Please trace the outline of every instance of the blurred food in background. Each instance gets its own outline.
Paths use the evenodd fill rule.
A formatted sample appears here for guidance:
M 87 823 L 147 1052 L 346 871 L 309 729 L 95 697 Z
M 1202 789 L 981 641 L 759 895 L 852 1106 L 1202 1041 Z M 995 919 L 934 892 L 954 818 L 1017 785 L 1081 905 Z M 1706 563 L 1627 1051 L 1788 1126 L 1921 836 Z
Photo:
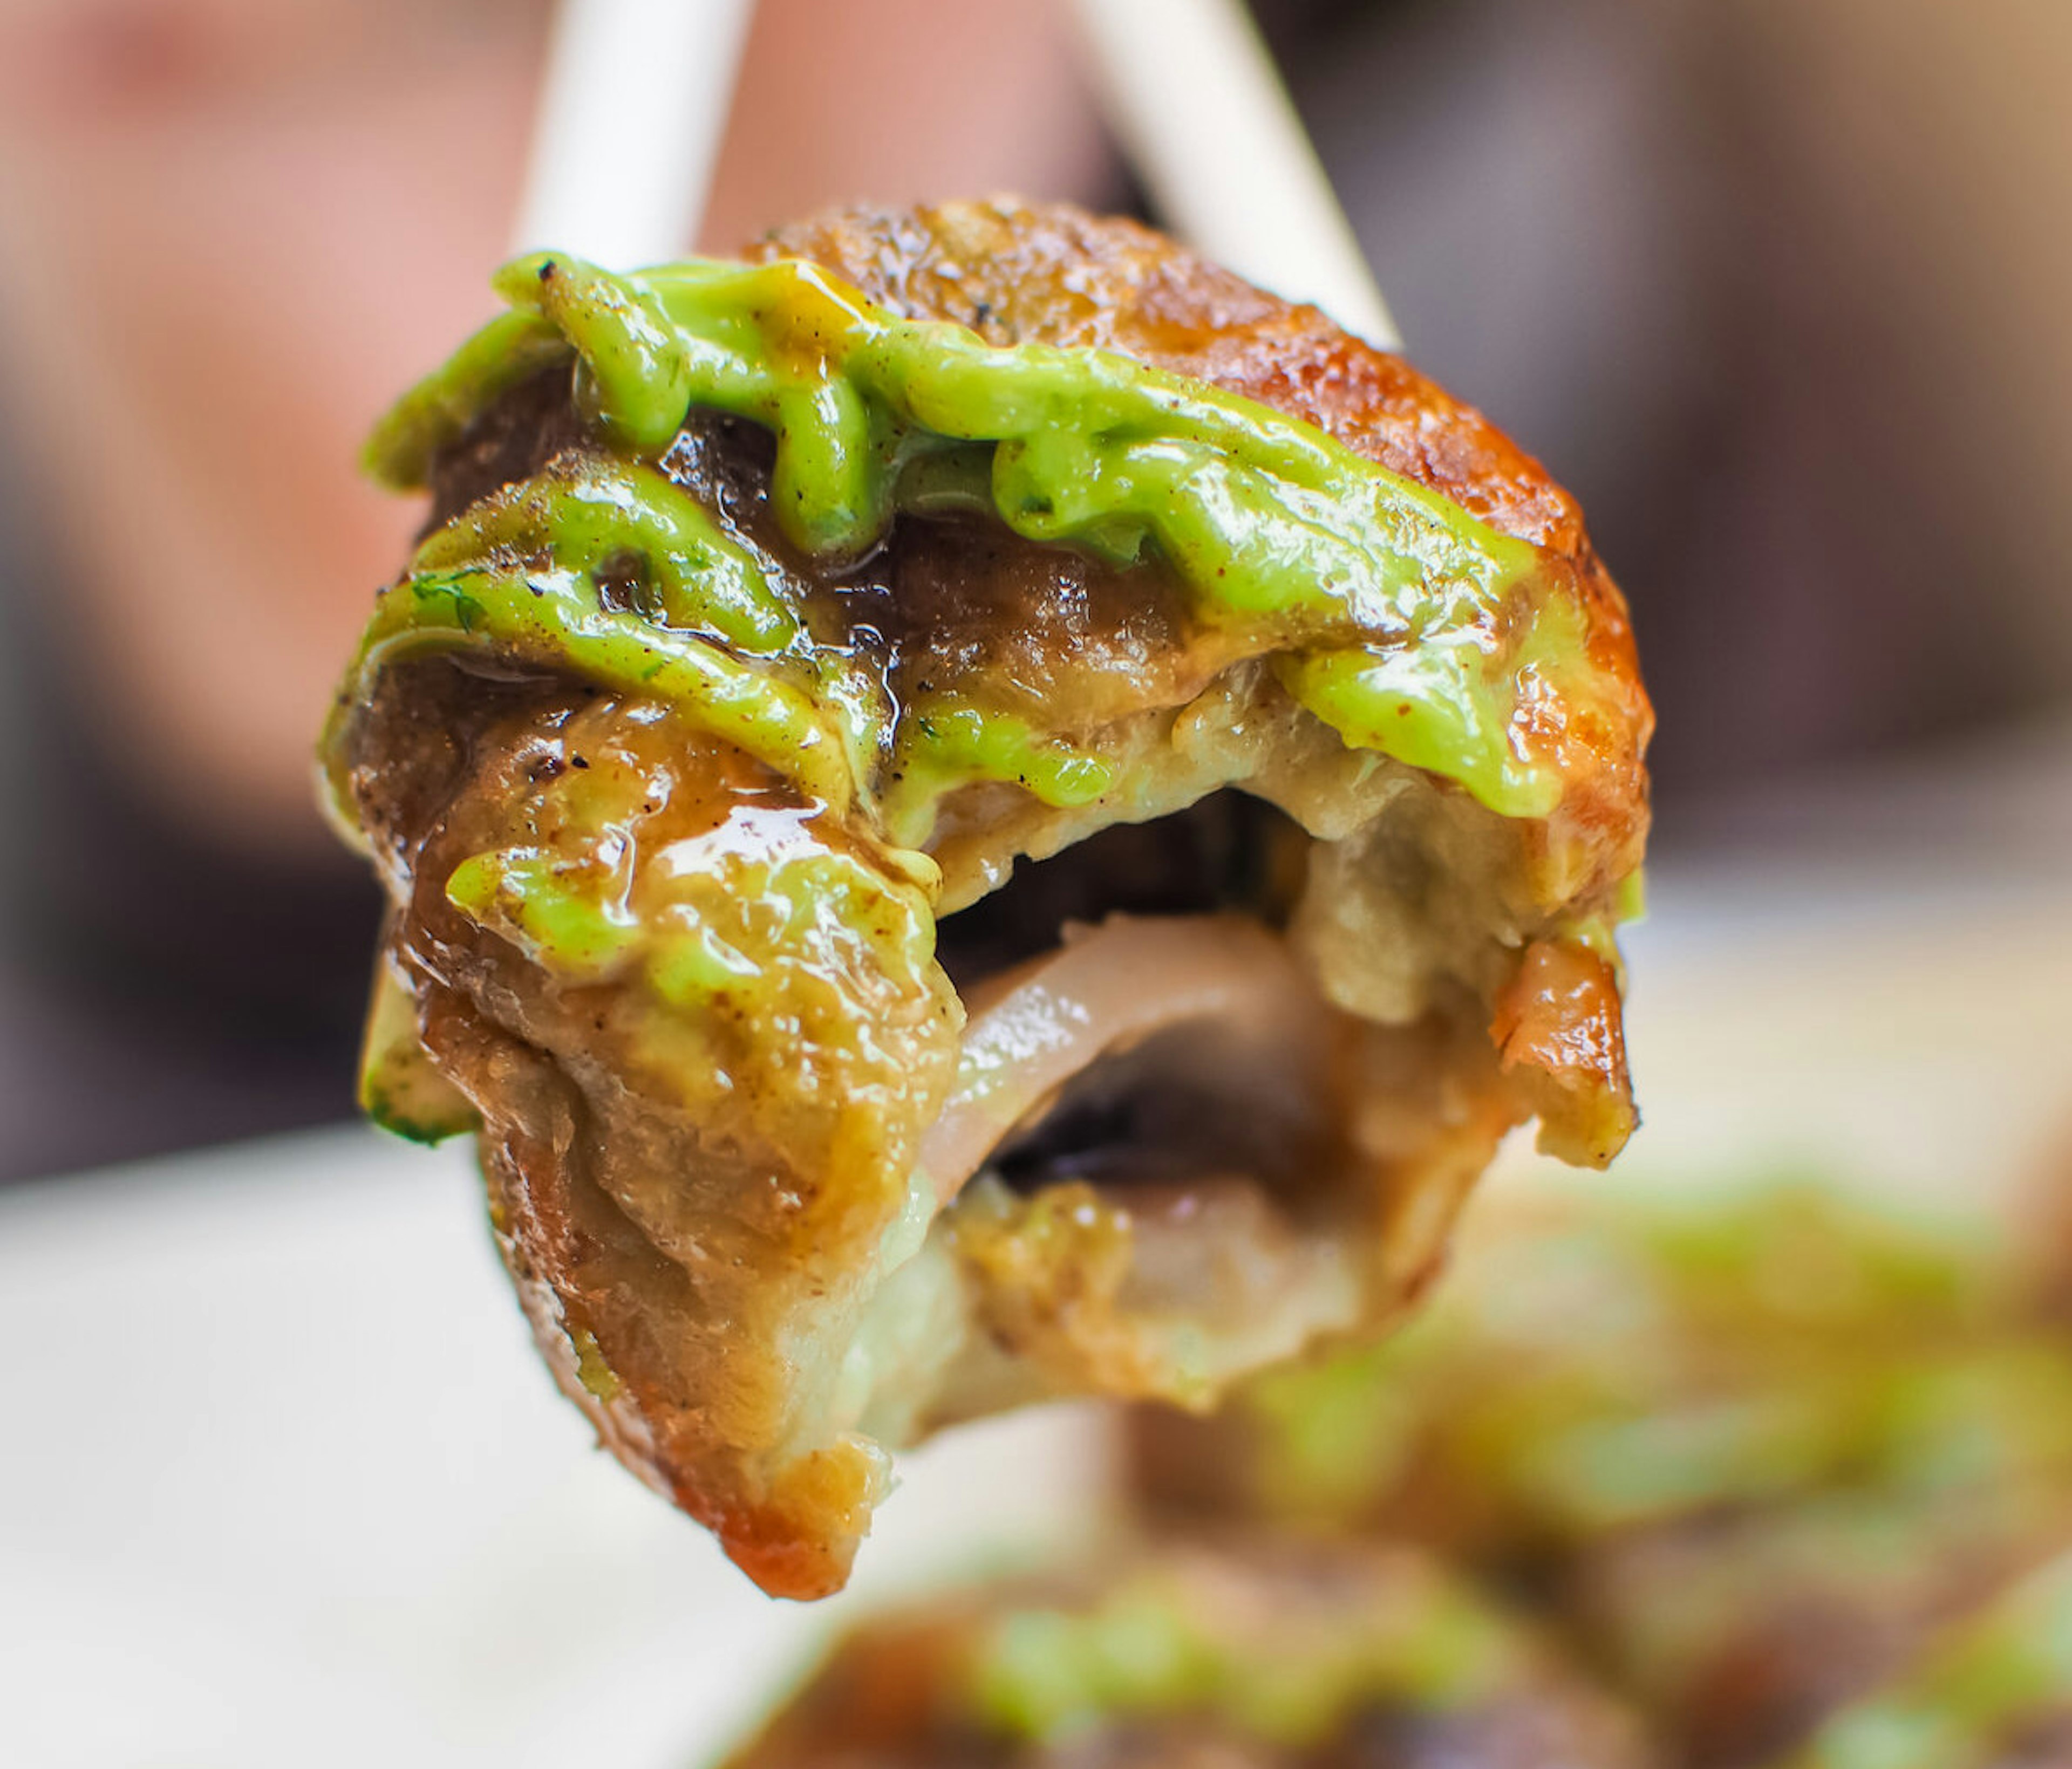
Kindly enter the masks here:
M 728 1759 L 728 1769 L 806 1769 L 806 1766 L 1037 1765 L 1329 1766 L 1372 1769 L 1646 1769 L 1659 1762 L 1633 1717 L 1524 1624 L 1414 1549 L 1259 1541 L 1124 1547 L 1046 1577 L 969 1588 L 877 1618 L 849 1635 L 755 1740 Z
M 1605 1209 L 1519 1202 L 1478 1236 L 1429 1315 L 1383 1348 L 1260 1381 L 1214 1420 L 1145 1412 L 1132 1426 L 1135 1478 L 1149 1514 L 1169 1528 L 1265 1525 L 1306 1540 L 1404 1540 L 1446 1554 L 1544 1620 L 1655 1721 L 1694 1769 L 1741 1769 L 1799 1746 L 1832 1712 L 1897 1675 L 1948 1625 L 2072 1542 L 2072 1349 L 2062 1310 L 2062 1272 L 2034 1254 L 2029 1235 L 1956 1206 L 1865 1205 L 1812 1180 L 1782 1180 L 1696 1196 L 1622 1188 Z M 2041 1693 L 2072 1713 L 2072 1660 Z
M 2072 1555 L 2062 1555 L 1933 1629 L 1891 1678 L 1821 1722 L 1811 1741 L 1778 1769 L 2051 1769 L 2072 1760 Z

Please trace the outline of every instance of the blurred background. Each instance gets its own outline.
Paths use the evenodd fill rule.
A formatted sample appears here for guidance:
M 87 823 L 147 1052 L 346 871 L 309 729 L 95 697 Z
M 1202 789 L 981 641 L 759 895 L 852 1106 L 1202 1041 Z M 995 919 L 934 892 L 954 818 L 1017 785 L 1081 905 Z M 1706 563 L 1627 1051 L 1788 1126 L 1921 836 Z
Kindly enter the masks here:
M 2072 877 L 2072 10 L 2056 0 L 1259 0 L 1256 10 L 1420 367 L 1497 418 L 1578 494 L 1634 608 L 1661 720 L 1656 852 L 1664 868 L 1791 859 Z M 0 1175 L 19 1178 L 345 1116 L 376 905 L 372 885 L 321 826 L 309 790 L 309 749 L 336 669 L 417 517 L 356 477 L 354 450 L 384 403 L 491 310 L 483 280 L 507 248 L 549 20 L 541 0 L 0 0 L 0 725 L 13 803 L 0 856 Z M 1061 5 L 763 0 L 700 244 L 721 249 L 822 203 L 1014 191 L 1127 208 L 1141 199 L 1106 135 Z

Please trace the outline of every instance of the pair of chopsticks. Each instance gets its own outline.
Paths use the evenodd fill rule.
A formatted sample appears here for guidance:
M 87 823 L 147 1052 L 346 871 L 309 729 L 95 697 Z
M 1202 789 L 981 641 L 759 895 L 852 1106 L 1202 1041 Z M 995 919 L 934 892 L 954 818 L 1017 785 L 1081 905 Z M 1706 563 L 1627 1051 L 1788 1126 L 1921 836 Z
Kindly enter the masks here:
M 1399 339 L 1363 256 L 1242 0 L 1073 0 L 1111 123 L 1166 225 L 1206 255 L 1286 298 L 1313 302 L 1349 330 L 1387 349 Z M 561 0 L 553 35 L 516 242 L 520 249 L 552 245 L 622 269 L 672 257 L 695 233 L 718 154 L 754 0 Z

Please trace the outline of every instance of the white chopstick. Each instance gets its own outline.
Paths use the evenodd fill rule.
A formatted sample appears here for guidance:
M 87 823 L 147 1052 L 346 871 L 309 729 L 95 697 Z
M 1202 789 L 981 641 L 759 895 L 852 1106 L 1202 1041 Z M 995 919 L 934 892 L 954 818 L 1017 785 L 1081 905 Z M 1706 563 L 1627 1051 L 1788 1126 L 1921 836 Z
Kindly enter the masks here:
M 1073 0 L 1114 127 L 1165 223 L 1201 252 L 1277 294 L 1314 302 L 1347 329 L 1385 349 L 1400 348 L 1400 338 L 1366 260 L 1242 0 Z
M 611 269 L 627 269 L 681 256 L 695 237 L 726 128 L 753 0 L 561 0 L 552 34 L 526 179 L 512 240 L 516 251 L 548 248 L 573 252 Z

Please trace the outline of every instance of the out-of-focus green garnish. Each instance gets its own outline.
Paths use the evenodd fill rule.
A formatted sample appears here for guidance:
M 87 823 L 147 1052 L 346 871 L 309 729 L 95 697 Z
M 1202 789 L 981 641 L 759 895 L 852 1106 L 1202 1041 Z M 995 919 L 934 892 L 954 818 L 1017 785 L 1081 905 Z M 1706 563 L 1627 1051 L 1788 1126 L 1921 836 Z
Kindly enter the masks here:
M 1317 1365 L 1275 1372 L 1248 1387 L 1233 1405 L 1252 1424 L 1243 1475 L 1250 1502 L 1299 1527 L 1341 1527 L 1387 1511 L 1406 1467 L 1474 1492 L 1487 1521 L 1523 1537 L 1582 1536 L 1831 1489 L 1874 1489 L 1920 1503 L 2072 1472 L 2072 1359 L 2049 1333 L 2007 1319 L 2005 1250 L 1975 1222 L 1910 1220 L 1900 1210 L 1854 1205 L 1828 1186 L 1792 1178 L 1761 1186 L 1733 1202 L 1629 1197 L 1611 1214 L 1554 1225 L 1479 1250 L 1455 1291 L 1389 1344 Z
M 1197 1714 L 1223 1722 L 1243 1734 L 1297 1748 L 1321 1741 L 1358 1708 L 1399 1704 L 1442 1712 L 1488 1696 L 1519 1665 L 1518 1641 L 1511 1627 L 1463 1588 L 1405 1562 L 1400 1582 L 1358 1605 L 1320 1603 L 1309 1614 L 1300 1599 L 1262 1612 L 1153 1566 L 1120 1582 L 1089 1609 L 1020 1609 L 990 1623 L 972 1645 L 968 1699 L 988 1728 L 1015 1738 L 1050 1741 L 1112 1721 Z

